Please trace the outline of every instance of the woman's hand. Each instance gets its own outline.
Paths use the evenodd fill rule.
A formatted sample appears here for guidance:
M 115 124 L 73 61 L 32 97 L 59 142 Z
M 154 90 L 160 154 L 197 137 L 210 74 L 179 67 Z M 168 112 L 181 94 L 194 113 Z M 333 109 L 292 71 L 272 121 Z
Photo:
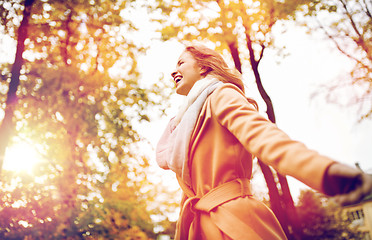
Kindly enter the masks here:
M 343 164 L 339 163 L 334 163 L 329 167 L 324 180 L 324 189 L 326 194 L 334 197 L 335 202 L 341 205 L 348 205 L 360 202 L 364 198 L 372 193 L 372 177 L 369 175 L 356 168 L 353 168 Z

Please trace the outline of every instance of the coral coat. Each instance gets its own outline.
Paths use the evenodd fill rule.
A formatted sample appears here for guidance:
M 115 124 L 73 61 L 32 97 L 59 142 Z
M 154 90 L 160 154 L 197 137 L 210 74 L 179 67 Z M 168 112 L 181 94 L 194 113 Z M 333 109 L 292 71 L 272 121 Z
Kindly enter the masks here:
M 334 161 L 307 148 L 304 144 L 292 140 L 274 124 L 260 115 L 253 105 L 249 103 L 241 90 L 232 84 L 222 84 L 207 98 L 202 108 L 191 138 L 189 150 L 189 167 L 191 174 L 191 182 L 184 182 L 181 178 L 177 178 L 184 193 L 181 211 L 176 234 L 176 239 L 211 239 L 215 240 L 224 239 L 286 239 L 285 235 L 273 213 L 262 203 L 251 196 L 249 180 L 252 173 L 252 157 L 256 156 L 282 174 L 292 176 L 315 189 L 322 192 L 323 180 L 326 170 Z

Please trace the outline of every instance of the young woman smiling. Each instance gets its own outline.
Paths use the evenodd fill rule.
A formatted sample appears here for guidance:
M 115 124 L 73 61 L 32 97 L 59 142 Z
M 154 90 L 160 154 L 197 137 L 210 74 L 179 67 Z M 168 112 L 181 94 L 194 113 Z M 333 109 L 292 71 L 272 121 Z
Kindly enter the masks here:
M 372 178 L 358 170 L 339 163 L 308 148 L 302 143 L 292 140 L 274 124 L 259 114 L 256 102 L 244 96 L 244 87 L 240 73 L 228 67 L 224 60 L 217 52 L 203 46 L 194 45 L 187 47 L 180 57 L 175 70 L 171 75 L 176 83 L 176 93 L 186 96 L 186 100 L 175 117 L 171 119 L 158 143 L 156 151 L 159 167 L 173 170 L 183 191 L 180 216 L 177 226 L 175 239 L 211 239 L 215 240 L 226 239 L 287 239 L 273 212 L 262 203 L 253 197 L 250 188 L 250 180 L 252 173 L 252 160 L 255 156 L 281 173 L 292 176 L 318 191 L 335 197 L 340 204 L 355 203 L 372 191 Z

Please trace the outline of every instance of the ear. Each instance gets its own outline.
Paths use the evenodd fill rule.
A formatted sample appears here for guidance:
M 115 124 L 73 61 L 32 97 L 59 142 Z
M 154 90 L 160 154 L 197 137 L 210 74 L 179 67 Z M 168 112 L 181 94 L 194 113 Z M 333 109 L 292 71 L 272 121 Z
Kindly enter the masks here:
M 210 72 L 211 72 L 212 69 L 208 67 L 201 67 L 200 70 L 200 75 L 204 77 Z

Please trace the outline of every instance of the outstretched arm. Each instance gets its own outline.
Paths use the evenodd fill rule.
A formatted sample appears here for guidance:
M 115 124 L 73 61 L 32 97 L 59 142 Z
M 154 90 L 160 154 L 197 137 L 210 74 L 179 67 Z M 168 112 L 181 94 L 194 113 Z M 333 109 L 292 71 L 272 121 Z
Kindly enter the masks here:
M 224 84 L 224 86 L 215 90 L 211 97 L 212 110 L 221 125 L 227 128 L 242 144 L 250 153 L 256 156 L 267 164 L 275 168 L 280 173 L 294 177 L 311 187 L 330 196 L 334 196 L 336 201 L 343 205 L 355 203 L 359 201 L 371 193 L 372 189 L 372 180 L 370 176 L 355 168 L 340 163 L 307 148 L 303 143 L 291 140 L 288 136 L 275 125 L 260 115 L 254 107 L 247 101 L 245 96 L 232 84 Z
M 238 89 L 238 88 L 231 84 L 223 84 L 223 86 L 216 89 L 211 96 L 211 105 L 212 113 L 219 123 L 231 132 L 246 149 L 250 153 L 272 167 L 281 174 L 292 176 L 305 184 L 318 191 L 324 192 L 323 186 L 323 182 L 326 171 L 335 161 L 325 156 L 320 155 L 318 152 L 308 149 L 303 143 L 293 140 L 274 124 L 262 116 Z

